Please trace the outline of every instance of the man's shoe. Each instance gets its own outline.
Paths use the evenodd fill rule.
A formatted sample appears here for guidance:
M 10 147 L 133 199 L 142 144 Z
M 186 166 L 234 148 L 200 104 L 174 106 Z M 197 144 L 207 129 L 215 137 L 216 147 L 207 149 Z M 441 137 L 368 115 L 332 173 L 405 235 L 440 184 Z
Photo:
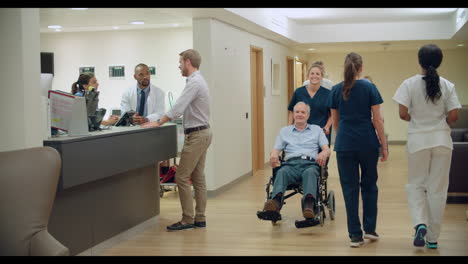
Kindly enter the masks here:
M 195 221 L 194 223 L 194 227 L 197 228 L 205 228 L 206 226 L 206 221 Z
M 309 219 L 315 219 L 316 215 L 316 210 L 315 199 L 312 197 L 306 197 L 304 201 L 303 210 L 303 214 L 304 218 Z
M 428 249 L 437 249 L 438 247 L 438 243 L 436 242 L 426 242 L 426 245 Z
M 315 219 L 316 215 L 316 214 L 313 209 L 309 208 L 305 208 L 303 211 L 303 214 L 304 218 L 309 219 Z
M 379 239 L 379 235 L 375 232 L 366 232 L 364 236 L 365 239 L 370 239 L 372 241 L 378 241 Z
M 413 245 L 417 247 L 424 247 L 425 243 L 425 238 L 424 238 L 427 232 L 427 230 L 426 225 L 422 224 L 421 224 L 417 226 L 416 231 L 414 238 Z
M 355 248 L 358 247 L 359 247 L 364 244 L 364 241 L 362 237 L 354 236 L 352 238 L 351 236 L 350 246 Z
M 186 223 L 188 224 L 184 224 L 180 222 L 178 222 L 168 226 L 167 227 L 167 231 L 177 231 L 182 230 L 195 228 L 193 224 Z
M 264 205 L 263 211 L 268 211 L 279 212 L 280 210 L 280 209 L 276 202 L 275 201 L 270 199 L 271 200 L 267 200 Z

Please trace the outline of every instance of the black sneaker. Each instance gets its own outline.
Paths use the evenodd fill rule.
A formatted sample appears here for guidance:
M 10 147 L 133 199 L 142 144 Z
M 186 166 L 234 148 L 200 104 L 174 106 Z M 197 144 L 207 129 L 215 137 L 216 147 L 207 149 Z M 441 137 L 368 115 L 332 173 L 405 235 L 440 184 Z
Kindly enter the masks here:
M 359 247 L 364 244 L 364 241 L 362 237 L 354 236 L 352 238 L 351 236 L 350 246 L 353 247 Z
M 366 232 L 364 236 L 365 239 L 370 239 L 371 241 L 375 241 L 379 240 L 379 235 L 375 232 Z
M 186 223 L 188 224 L 184 224 L 180 222 L 178 222 L 168 226 L 167 227 L 167 231 L 177 231 L 182 230 L 195 228 L 193 224 Z
M 198 221 L 200 222 L 195 221 L 194 223 L 194 227 L 197 228 L 205 228 L 206 226 L 206 221 Z
M 417 247 L 424 247 L 425 245 L 425 236 L 427 232 L 427 230 L 426 225 L 422 224 L 421 224 L 416 227 L 416 230 L 414 238 L 413 245 Z

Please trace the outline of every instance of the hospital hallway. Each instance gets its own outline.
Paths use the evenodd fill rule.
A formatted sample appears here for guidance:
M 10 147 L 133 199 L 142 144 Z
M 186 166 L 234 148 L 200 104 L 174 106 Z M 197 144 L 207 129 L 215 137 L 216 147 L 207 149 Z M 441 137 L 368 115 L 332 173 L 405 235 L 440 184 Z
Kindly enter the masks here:
M 335 153 L 333 151 L 329 164 L 328 192 L 335 191 L 336 211 L 335 220 L 331 220 L 327 209 L 324 225 L 298 229 L 294 226 L 295 220 L 303 219 L 300 204 L 301 194 L 289 198 L 281 211 L 282 220 L 275 225 L 268 221 L 257 219 L 256 212 L 262 210 L 266 196 L 265 185 L 271 175 L 271 168 L 268 167 L 252 176 L 246 176 L 234 184 L 223 193 L 208 198 L 206 215 L 207 219 L 207 228 L 186 230 L 174 232 L 167 232 L 165 227 L 180 220 L 181 210 L 177 191 L 166 191 L 161 199 L 160 214 L 151 220 L 143 230 L 120 236 L 117 240 L 91 252 L 90 255 L 113 256 L 435 256 L 468 256 L 468 223 L 465 212 L 468 208 L 468 204 L 447 204 L 437 249 L 417 248 L 412 245 L 414 231 L 410 219 L 405 188 L 407 173 L 407 165 L 405 145 L 389 145 L 389 160 L 378 165 L 379 177 L 377 184 L 379 188 L 377 231 L 381 239 L 375 243 L 365 239 L 365 244 L 358 248 L 350 248 L 346 224 L 346 214 L 337 169 Z

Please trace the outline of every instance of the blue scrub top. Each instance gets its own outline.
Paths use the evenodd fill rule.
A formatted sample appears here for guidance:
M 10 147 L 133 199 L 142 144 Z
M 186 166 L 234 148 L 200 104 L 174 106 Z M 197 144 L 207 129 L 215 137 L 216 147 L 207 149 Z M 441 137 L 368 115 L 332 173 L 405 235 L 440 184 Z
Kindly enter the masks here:
M 330 92 L 331 91 L 321 86 L 317 91 L 312 99 L 307 90 L 306 86 L 301 87 L 296 89 L 292 97 L 288 107 L 288 111 L 293 111 L 294 106 L 299 102 L 302 101 L 306 103 L 310 106 L 310 115 L 307 123 L 317 125 L 322 128 L 325 126 L 329 117 L 330 109 L 327 102 Z
M 376 86 L 369 82 L 362 80 L 356 80 L 351 90 L 350 96 L 348 100 L 344 100 L 342 93 L 343 82 L 333 86 L 332 90 L 328 99 L 328 106 L 333 109 L 337 109 L 339 113 L 339 126 L 335 142 L 334 151 L 352 151 L 374 149 L 380 146 L 371 118 L 371 106 L 383 103 L 383 100 Z

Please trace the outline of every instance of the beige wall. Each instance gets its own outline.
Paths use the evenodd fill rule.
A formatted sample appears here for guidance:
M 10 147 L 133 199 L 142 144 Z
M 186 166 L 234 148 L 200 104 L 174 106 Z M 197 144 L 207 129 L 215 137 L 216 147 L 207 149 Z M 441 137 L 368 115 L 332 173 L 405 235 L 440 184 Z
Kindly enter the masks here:
M 78 79 L 80 66 L 95 66 L 95 73 L 98 80 L 100 93 L 99 106 L 107 109 L 120 108 L 121 95 L 127 87 L 135 85 L 136 81 L 133 77 L 135 64 L 142 63 L 156 67 L 156 75 L 151 77 L 151 83 L 163 89 L 166 94 L 166 110 L 170 109 L 168 97 L 168 92 L 172 92 L 175 101 L 179 96 L 185 85 L 185 78 L 181 76 L 178 66 L 179 53 L 192 47 L 192 28 L 172 28 L 170 29 L 153 29 L 88 32 L 56 33 L 41 33 L 40 38 L 40 47 L 42 52 L 53 52 L 55 74 L 52 85 L 53 90 L 59 90 L 70 92 L 72 83 Z M 108 73 L 108 66 L 115 65 L 125 65 L 125 79 L 110 79 Z M 112 112 L 108 110 L 106 117 Z
M 398 110 L 398 105 L 391 99 L 403 80 L 421 72 L 417 58 L 417 49 L 410 51 L 396 51 L 368 52 L 358 52 L 363 58 L 363 76 L 370 75 L 378 88 L 383 98 L 384 102 L 382 106 L 385 122 L 385 130 L 389 135 L 389 141 L 406 141 L 407 135 L 407 123 L 399 119 Z M 454 83 L 461 104 L 468 104 L 468 48 L 458 48 L 460 49 L 443 50 L 444 58 L 442 64 L 438 70 L 440 75 Z M 324 62 L 328 76 L 335 84 L 342 81 L 344 59 L 347 53 L 336 53 L 314 54 L 309 57 L 309 63 L 320 59 Z

